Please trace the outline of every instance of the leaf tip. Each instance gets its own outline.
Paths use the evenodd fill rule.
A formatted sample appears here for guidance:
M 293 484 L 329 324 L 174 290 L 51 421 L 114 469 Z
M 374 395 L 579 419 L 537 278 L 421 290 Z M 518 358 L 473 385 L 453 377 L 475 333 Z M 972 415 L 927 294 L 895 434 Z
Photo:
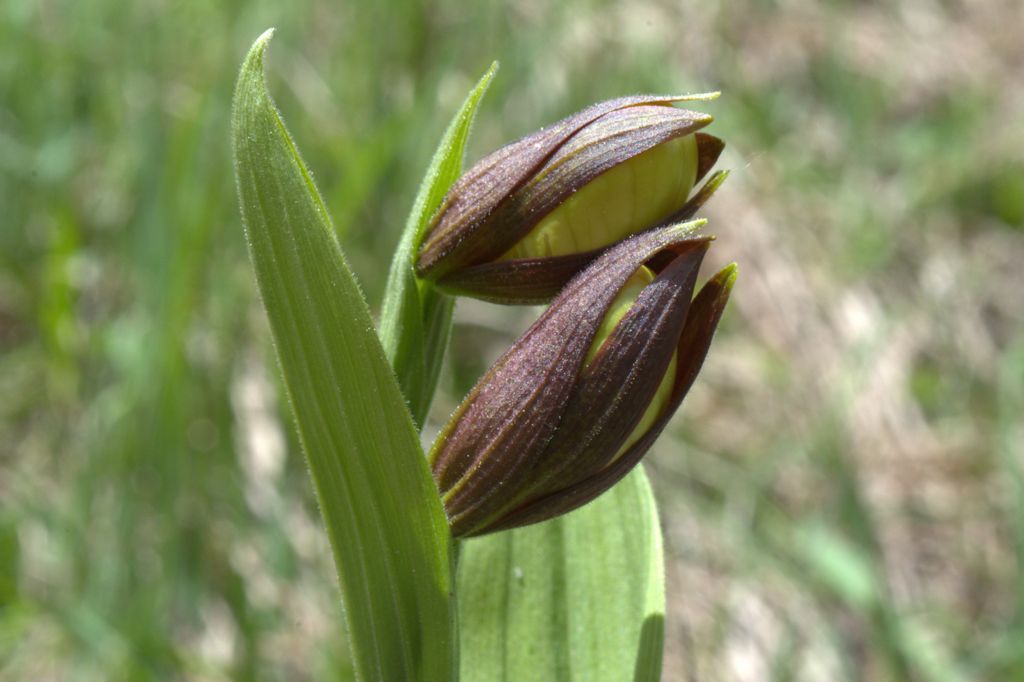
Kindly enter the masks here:
M 259 45 L 264 46 L 268 43 L 273 36 L 276 30 L 276 27 L 270 27 L 263 32 L 256 40 L 255 45 Z
M 499 60 L 493 60 L 488 68 L 480 78 L 468 97 L 467 102 L 472 98 L 476 98 L 477 104 L 486 92 L 500 67 Z M 475 116 L 475 110 L 469 114 L 471 119 Z M 466 103 L 462 106 L 465 110 Z
M 276 30 L 276 27 L 270 27 L 263 32 L 254 42 L 249 51 L 246 61 L 253 58 L 261 59 L 263 54 L 265 51 Z
M 243 72 L 257 70 L 262 71 L 262 63 L 265 50 L 276 30 L 273 26 L 261 34 L 252 45 L 243 63 Z
M 276 28 L 269 28 L 261 34 L 251 46 L 243 61 L 235 87 L 233 103 L 233 130 L 237 156 L 237 146 L 248 130 L 252 129 L 254 112 L 258 110 L 259 106 L 269 102 L 269 97 L 266 92 L 265 74 L 263 63 L 263 56 L 267 46 L 274 34 Z

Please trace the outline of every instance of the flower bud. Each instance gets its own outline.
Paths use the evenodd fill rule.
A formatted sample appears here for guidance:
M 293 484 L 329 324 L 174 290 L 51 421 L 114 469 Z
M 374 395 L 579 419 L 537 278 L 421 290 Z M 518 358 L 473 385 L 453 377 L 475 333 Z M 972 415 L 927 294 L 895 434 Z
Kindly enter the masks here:
M 672 102 L 706 97 L 635 96 L 602 102 L 500 149 L 481 160 L 456 182 L 431 220 L 417 258 L 416 272 L 443 290 L 502 303 L 536 303 L 549 301 L 572 277 L 612 245 L 635 233 L 690 218 L 724 180 L 725 172 L 714 174 L 699 192 L 690 197 L 691 190 L 711 169 L 725 145 L 720 139 L 697 131 L 713 121 L 707 114 L 671 107 Z
M 736 274 L 732 265 L 711 279 L 694 299 L 695 278 L 711 238 L 694 234 L 692 223 L 652 230 L 633 237 L 608 250 L 568 284 L 551 305 L 473 388 L 436 440 L 430 454 L 431 465 L 455 536 L 477 535 L 545 520 L 583 505 L 617 482 L 637 464 L 680 404 L 702 364 Z

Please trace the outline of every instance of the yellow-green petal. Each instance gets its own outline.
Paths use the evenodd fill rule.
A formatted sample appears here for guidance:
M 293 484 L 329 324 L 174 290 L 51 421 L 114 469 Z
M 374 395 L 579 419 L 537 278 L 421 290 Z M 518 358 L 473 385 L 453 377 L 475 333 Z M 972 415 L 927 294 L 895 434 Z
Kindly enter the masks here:
M 610 169 L 579 189 L 539 222 L 526 236 L 502 256 L 501 260 L 553 257 L 590 251 L 616 243 L 636 232 L 652 227 L 680 209 L 684 205 L 695 182 L 698 162 L 698 148 L 695 136 L 691 134 L 666 141 Z

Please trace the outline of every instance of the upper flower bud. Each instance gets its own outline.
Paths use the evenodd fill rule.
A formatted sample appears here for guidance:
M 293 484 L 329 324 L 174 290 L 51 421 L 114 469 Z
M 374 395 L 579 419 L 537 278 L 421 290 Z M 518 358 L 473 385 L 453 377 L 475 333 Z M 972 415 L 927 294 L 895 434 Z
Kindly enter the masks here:
M 735 277 L 732 265 L 715 276 L 693 297 L 698 270 L 711 238 L 693 234 L 694 223 L 644 232 L 610 249 L 568 284 L 536 323 L 499 359 L 471 391 L 436 440 L 430 454 L 430 462 L 455 536 L 476 535 L 541 521 L 579 507 L 613 485 L 636 465 L 680 404 L 702 364 Z
M 635 233 L 689 218 L 724 180 L 724 172 L 717 173 L 691 198 L 692 188 L 709 172 L 725 145 L 720 139 L 697 131 L 711 123 L 711 115 L 672 107 L 670 103 L 709 96 L 637 96 L 601 102 L 492 153 L 468 170 L 452 187 L 429 224 L 416 261 L 416 273 L 450 292 L 505 303 L 548 302 L 572 277 L 612 245 Z

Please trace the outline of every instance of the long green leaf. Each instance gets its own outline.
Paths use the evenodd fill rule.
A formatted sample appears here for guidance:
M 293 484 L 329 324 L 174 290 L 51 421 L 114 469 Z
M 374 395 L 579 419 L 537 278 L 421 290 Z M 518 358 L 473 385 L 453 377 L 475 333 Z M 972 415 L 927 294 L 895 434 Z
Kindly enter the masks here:
M 461 173 L 466 143 L 478 106 L 497 69 L 496 61 L 472 89 L 448 127 L 433 157 L 419 191 L 391 265 L 381 314 L 380 335 L 386 354 L 394 369 L 417 424 L 422 425 L 434 393 L 449 333 L 454 300 L 436 290 L 427 282 L 417 281 L 413 270 L 414 256 L 429 220 L 446 193 Z
M 454 648 L 450 540 L 444 513 L 400 390 L 374 331 L 369 310 L 335 237 L 323 202 L 265 87 L 262 56 L 273 31 L 266 32 L 256 42 L 244 61 L 235 92 L 233 132 L 236 175 L 249 249 L 299 433 L 313 479 L 340 580 L 350 640 L 358 676 L 364 680 L 451 680 L 454 666 Z
M 609 682 L 658 680 L 660 676 L 664 625 L 664 580 L 661 535 L 654 499 L 644 472 L 639 467 L 611 490 L 584 508 L 551 521 L 463 542 L 458 571 L 461 681 L 466 682 L 512 682 L 522 680 Z

